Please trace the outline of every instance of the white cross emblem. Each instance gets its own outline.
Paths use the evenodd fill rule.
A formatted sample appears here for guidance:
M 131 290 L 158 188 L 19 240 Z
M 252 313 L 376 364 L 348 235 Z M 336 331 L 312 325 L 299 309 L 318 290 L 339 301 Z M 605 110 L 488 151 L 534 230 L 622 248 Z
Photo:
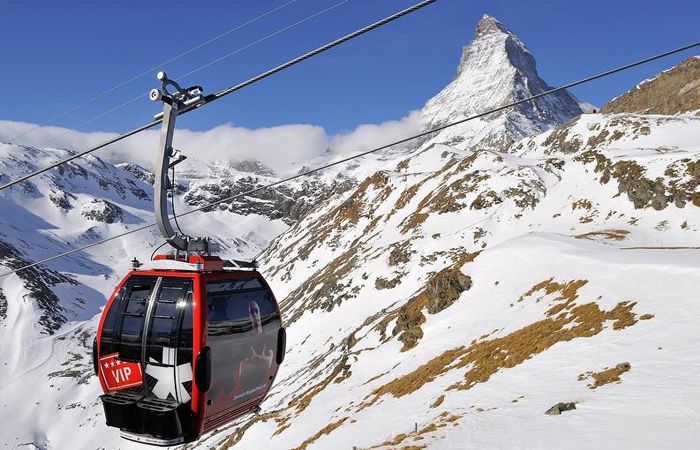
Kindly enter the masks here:
M 192 380 L 192 371 L 191 364 L 187 363 L 175 367 L 176 359 L 176 350 L 172 348 L 163 347 L 162 363 L 170 365 L 165 367 L 147 364 L 146 369 L 146 373 L 157 379 L 157 384 L 152 388 L 152 393 L 159 398 L 167 399 L 170 394 L 181 403 L 185 403 L 191 398 L 183 384 L 184 383 Z M 149 358 L 151 363 L 158 363 L 153 358 Z

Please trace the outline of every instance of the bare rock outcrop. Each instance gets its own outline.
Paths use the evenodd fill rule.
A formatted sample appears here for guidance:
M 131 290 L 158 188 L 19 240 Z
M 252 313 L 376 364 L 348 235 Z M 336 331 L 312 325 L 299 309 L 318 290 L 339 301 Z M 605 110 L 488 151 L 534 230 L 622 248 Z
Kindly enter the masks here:
M 692 112 L 700 116 L 700 55 L 688 59 L 670 69 L 663 72 L 656 77 L 641 83 L 633 89 L 609 102 L 601 108 L 601 113 L 620 113 L 625 112 L 632 113 L 673 115 Z

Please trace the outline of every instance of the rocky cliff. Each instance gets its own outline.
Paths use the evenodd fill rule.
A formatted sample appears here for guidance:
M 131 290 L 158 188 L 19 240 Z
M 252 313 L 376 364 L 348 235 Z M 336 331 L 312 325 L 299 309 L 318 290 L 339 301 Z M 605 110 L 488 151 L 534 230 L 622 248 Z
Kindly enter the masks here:
M 681 114 L 689 114 L 700 115 L 700 57 L 696 56 L 688 59 L 653 78 L 642 82 L 633 89 L 609 102 L 600 109 L 602 113 L 628 113 L 674 115 Z

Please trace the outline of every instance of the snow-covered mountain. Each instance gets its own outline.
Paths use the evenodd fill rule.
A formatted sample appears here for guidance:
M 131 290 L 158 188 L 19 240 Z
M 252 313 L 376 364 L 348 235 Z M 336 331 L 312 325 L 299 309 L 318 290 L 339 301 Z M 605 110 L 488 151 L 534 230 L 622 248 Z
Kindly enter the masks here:
M 485 14 L 477 24 L 473 41 L 464 47 L 455 78 L 441 92 L 427 102 L 423 110 L 425 129 L 433 129 L 552 89 L 537 73 L 535 59 L 521 40 L 493 17 Z M 438 142 L 464 148 L 469 148 L 478 145 L 489 148 L 498 149 L 515 140 L 544 131 L 582 113 L 582 106 L 574 96 L 564 91 L 445 130 L 431 137 L 431 142 Z
M 700 310 L 690 287 L 699 281 L 697 208 L 700 119 L 684 117 L 589 114 L 543 134 L 516 142 L 505 152 L 459 149 L 438 144 L 364 180 L 356 190 L 335 200 L 328 209 L 310 215 L 279 237 L 263 256 L 273 283 L 284 296 L 291 351 L 280 383 L 268 402 L 269 413 L 231 428 L 233 438 L 210 440 L 250 448 L 262 440 L 271 448 L 335 448 L 340 445 L 362 448 L 556 448 L 565 440 L 567 448 L 603 448 L 614 442 L 625 448 L 693 448 L 700 392 L 690 381 L 700 358 L 694 349 L 700 337 L 695 322 Z M 578 408 L 557 419 L 543 413 L 559 403 Z
M 693 377 L 700 365 L 699 305 L 692 293 L 700 278 L 698 252 L 700 245 L 700 118 L 680 111 L 642 115 L 621 109 L 609 114 L 583 114 L 575 97 L 565 93 L 536 105 L 498 114 L 440 133 L 409 148 L 393 149 L 294 184 L 185 219 L 184 228 L 222 230 L 227 257 L 252 257 L 262 249 L 261 267 L 281 301 L 288 334 L 288 354 L 261 414 L 241 419 L 185 447 L 207 449 L 466 448 L 695 448 L 700 394 Z M 11 448 L 144 448 L 119 439 L 117 431 L 104 426 L 97 379 L 91 374 L 90 341 L 96 326 L 98 309 L 133 256 L 147 259 L 159 238 L 148 231 L 109 243 L 32 272 L 0 278 L 0 442 Z M 152 221 L 149 170 L 128 164 L 116 167 L 92 156 L 0 194 L 0 266 L 12 268 Z M 523 43 L 496 20 L 485 15 L 464 52 L 456 79 L 426 105 L 422 113 L 429 128 L 547 89 Z M 197 165 L 181 170 L 177 210 L 223 198 L 278 179 L 255 163 Z M 0 146 L 0 183 L 66 154 L 64 150 Z

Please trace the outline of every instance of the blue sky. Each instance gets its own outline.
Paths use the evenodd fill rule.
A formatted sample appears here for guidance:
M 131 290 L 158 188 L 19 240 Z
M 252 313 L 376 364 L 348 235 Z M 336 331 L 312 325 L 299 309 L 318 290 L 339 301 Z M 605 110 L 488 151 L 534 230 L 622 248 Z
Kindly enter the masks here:
M 540 0 L 526 1 L 440 0 L 434 5 L 181 118 L 180 125 L 195 130 L 205 130 L 224 123 L 253 128 L 299 123 L 323 126 L 330 134 L 349 130 L 362 123 L 376 123 L 403 117 L 421 106 L 453 77 L 462 47 L 472 38 L 474 26 L 482 14 L 490 13 L 519 35 L 536 57 L 540 74 L 550 85 L 557 85 L 699 39 L 700 2 L 696 0 L 638 1 L 626 0 L 604 1 Z M 172 1 L 168 2 L 63 0 L 53 1 L 0 0 L 0 80 L 3 96 L 0 119 L 41 123 L 78 103 L 208 39 L 290 0 Z M 200 84 L 210 93 L 245 79 L 330 40 L 416 2 L 404 0 L 351 0 L 331 11 L 194 74 L 182 84 Z M 80 129 L 84 131 L 123 131 L 148 121 L 159 108 L 144 96 L 157 83 L 150 73 L 85 107 L 58 120 L 53 124 L 70 128 L 129 99 L 143 94 L 141 99 Z M 173 78 L 342 0 L 297 0 L 277 12 L 165 67 Z M 599 105 L 645 79 L 699 51 L 674 57 L 573 90 L 580 99 Z

